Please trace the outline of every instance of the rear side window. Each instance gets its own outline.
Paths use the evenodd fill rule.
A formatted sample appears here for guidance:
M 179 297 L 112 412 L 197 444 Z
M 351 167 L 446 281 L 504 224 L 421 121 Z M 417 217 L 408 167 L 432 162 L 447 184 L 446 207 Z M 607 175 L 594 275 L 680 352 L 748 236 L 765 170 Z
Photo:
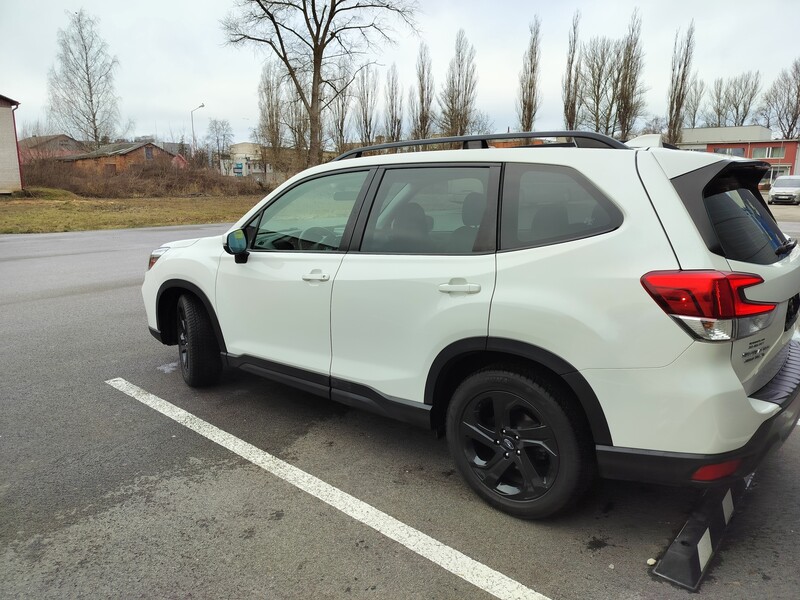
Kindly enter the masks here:
M 705 207 L 725 257 L 734 260 L 759 264 L 771 264 L 781 259 L 774 251 L 781 245 L 784 238 L 772 216 L 750 189 L 737 187 L 735 181 L 726 180 L 720 185 L 711 184 L 705 191 L 704 198 Z
M 501 250 L 541 246 L 593 236 L 616 229 L 622 223 L 622 216 L 619 210 L 581 174 L 569 167 L 521 164 L 512 163 L 506 166 L 503 189 L 501 217 Z
M 431 167 L 387 169 L 383 175 L 367 222 L 361 247 L 361 252 L 378 253 L 430 254 L 462 255 L 494 251 L 496 235 L 496 191 L 496 183 L 492 183 L 492 166 Z M 495 167 L 495 181 L 500 169 Z

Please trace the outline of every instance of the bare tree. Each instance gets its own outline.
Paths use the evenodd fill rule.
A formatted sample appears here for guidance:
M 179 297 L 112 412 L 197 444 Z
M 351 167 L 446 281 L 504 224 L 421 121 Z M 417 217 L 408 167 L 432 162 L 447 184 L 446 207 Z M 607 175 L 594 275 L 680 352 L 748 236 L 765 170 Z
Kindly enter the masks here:
M 614 135 L 618 128 L 617 113 L 617 104 L 621 73 L 622 44 L 606 37 L 594 37 L 582 48 L 581 85 L 582 97 L 578 96 L 580 105 L 579 122 L 593 130 L 608 135 Z
M 684 125 L 689 128 L 695 128 L 699 126 L 700 109 L 702 105 L 706 87 L 705 81 L 698 79 L 696 75 L 692 78 L 686 98 L 684 108 Z
M 536 14 L 533 21 L 529 25 L 530 36 L 528 46 L 523 58 L 523 65 L 519 77 L 519 91 L 517 101 L 517 110 L 520 131 L 532 131 L 537 113 L 541 103 L 541 99 L 539 91 L 540 49 L 540 38 L 541 20 Z
M 444 87 L 439 96 L 440 114 L 440 129 L 444 135 L 457 136 L 464 135 L 472 131 L 476 115 L 476 95 L 477 81 L 475 59 L 475 49 L 469 42 L 463 29 L 459 29 L 456 40 L 454 57 L 450 61 L 445 81 Z
M 298 171 L 308 167 L 312 158 L 309 151 L 310 123 L 309 118 L 301 97 L 292 86 L 288 91 L 288 96 L 284 111 L 284 122 L 288 131 L 289 143 L 294 152 L 294 161 L 293 170 Z
M 368 65 L 358 73 L 355 85 L 355 105 L 356 111 L 355 118 L 356 128 L 360 142 L 364 145 L 373 145 L 376 132 L 376 111 L 378 91 L 377 74 L 372 66 Z
M 684 37 L 679 40 L 679 29 L 675 34 L 672 59 L 670 84 L 668 94 L 667 134 L 666 141 L 672 144 L 678 144 L 681 140 L 681 131 L 685 120 L 687 103 L 692 87 L 691 70 L 694 48 L 694 21 L 692 20 Z M 697 108 L 695 103 L 695 117 Z
M 566 71 L 562 81 L 562 93 L 564 120 L 564 125 L 567 130 L 575 130 L 578 126 L 580 100 L 582 96 L 580 75 L 582 58 L 579 47 L 578 40 L 580 12 L 576 11 L 573 17 L 572 26 L 569 37 Z
M 432 68 L 430 55 L 428 47 L 425 43 L 420 43 L 416 66 L 416 90 L 410 89 L 409 96 L 410 138 L 415 139 L 424 139 L 432 136 L 436 117 L 433 110 L 434 90 L 434 83 L 432 75 Z
M 387 73 L 386 81 L 385 96 L 384 130 L 387 142 L 392 142 L 398 141 L 402 138 L 403 122 L 403 101 L 401 89 L 398 79 L 397 66 L 393 64 Z
M 341 84 L 341 90 L 333 99 L 329 106 L 330 116 L 330 120 L 331 136 L 334 147 L 337 153 L 342 153 L 346 150 L 350 135 L 349 118 L 353 95 L 349 84 L 345 85 L 348 82 L 352 80 L 352 68 L 350 63 L 345 56 L 340 61 L 337 68 L 337 79 Z
M 767 120 L 764 124 L 768 127 L 773 124 L 777 127 L 784 139 L 792 139 L 800 137 L 800 58 L 794 60 L 790 68 L 782 70 L 779 75 L 764 94 L 760 112 L 767 115 Z
M 55 64 L 50 70 L 48 76 L 48 114 L 50 119 L 65 132 L 82 141 L 87 141 L 97 146 L 113 137 L 114 131 L 119 121 L 118 99 L 114 87 L 114 75 L 118 65 L 117 58 L 109 54 L 108 44 L 101 38 L 97 28 L 98 21 L 82 9 L 76 13 L 68 13 L 69 23 L 66 29 L 59 29 L 57 36 L 58 51 Z
M 728 117 L 730 113 L 729 98 L 726 92 L 725 79 L 716 77 L 709 91 L 709 99 L 707 107 L 703 114 L 703 119 L 707 127 L 723 127 L 727 125 Z
M 652 115 L 644 124 L 640 132 L 641 135 L 648 134 L 664 134 L 667 130 L 668 124 L 665 118 L 659 115 Z
M 732 78 L 728 80 L 725 92 L 729 109 L 728 123 L 733 126 L 743 126 L 746 122 L 752 111 L 759 93 L 760 87 L 760 73 L 757 71 L 748 71 Z
M 268 48 L 283 63 L 296 95 L 307 114 L 310 140 L 310 164 L 318 164 L 322 159 L 322 114 L 326 106 L 343 90 L 329 85 L 335 75 L 337 63 L 342 56 L 356 57 L 374 48 L 376 39 L 386 43 L 392 43 L 390 19 L 395 18 L 412 27 L 416 4 L 413 0 L 237 0 L 237 11 L 225 19 L 223 27 L 231 44 L 251 43 Z M 323 87 L 331 88 L 327 98 L 323 98 Z
M 282 89 L 282 82 L 285 76 L 279 65 L 273 61 L 266 61 L 263 67 L 258 89 L 259 119 L 255 137 L 261 146 L 262 162 L 266 170 L 266 164 L 271 164 L 276 170 L 282 170 L 281 159 L 285 135 L 284 113 L 286 106 L 285 96 Z
M 630 137 L 636 122 L 644 113 L 645 105 L 644 97 L 646 91 L 642 79 L 644 64 L 644 56 L 641 43 L 641 17 L 637 8 L 632 14 L 627 33 L 621 43 L 619 72 L 619 82 L 616 94 L 616 119 L 618 126 L 618 135 L 621 140 L 626 140 Z
M 223 160 L 229 155 L 230 150 L 230 146 L 233 140 L 233 132 L 229 121 L 226 119 L 218 120 L 212 118 L 209 122 L 207 134 L 207 140 L 212 150 L 212 159 L 216 161 L 223 171 L 226 169 L 221 164 Z
M 52 135 L 56 133 L 54 128 L 51 122 L 46 120 L 37 119 L 33 121 L 26 120 L 22 122 L 19 135 L 19 139 L 23 139 L 31 137 L 46 136 Z

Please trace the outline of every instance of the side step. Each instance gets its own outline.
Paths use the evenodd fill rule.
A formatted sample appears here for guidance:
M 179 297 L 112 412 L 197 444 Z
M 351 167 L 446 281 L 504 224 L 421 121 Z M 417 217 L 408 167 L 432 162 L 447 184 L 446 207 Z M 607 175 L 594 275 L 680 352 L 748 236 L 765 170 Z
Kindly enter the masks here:
M 731 518 L 752 480 L 752 474 L 730 486 L 709 489 L 705 492 L 699 505 L 691 514 L 687 522 L 654 568 L 653 573 L 675 584 L 693 591 L 698 589 L 712 557 L 718 549 Z

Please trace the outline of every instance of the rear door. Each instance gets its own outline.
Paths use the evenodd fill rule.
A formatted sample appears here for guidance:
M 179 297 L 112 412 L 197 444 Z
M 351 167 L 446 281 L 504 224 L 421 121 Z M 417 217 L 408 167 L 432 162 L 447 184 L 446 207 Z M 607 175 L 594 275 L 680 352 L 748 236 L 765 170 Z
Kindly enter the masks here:
M 490 302 L 494 288 L 497 203 L 500 166 L 483 164 L 399 166 L 376 173 L 375 199 L 369 212 L 359 217 L 362 238 L 344 258 L 334 281 L 331 314 L 332 356 L 332 385 L 354 383 L 376 390 L 383 396 L 423 402 L 425 382 L 430 365 L 442 349 L 456 340 L 487 336 Z

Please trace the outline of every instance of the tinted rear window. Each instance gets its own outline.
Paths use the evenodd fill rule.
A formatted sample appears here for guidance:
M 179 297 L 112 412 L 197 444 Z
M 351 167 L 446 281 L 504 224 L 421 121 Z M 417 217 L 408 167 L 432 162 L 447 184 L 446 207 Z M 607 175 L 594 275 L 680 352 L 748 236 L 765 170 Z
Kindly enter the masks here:
M 778 261 L 781 257 L 774 252 L 781 244 L 784 238 L 772 216 L 749 188 L 737 188 L 725 190 L 710 189 L 706 191 L 704 201 L 707 212 L 716 233 L 725 256 L 730 259 L 758 264 L 770 264 Z

